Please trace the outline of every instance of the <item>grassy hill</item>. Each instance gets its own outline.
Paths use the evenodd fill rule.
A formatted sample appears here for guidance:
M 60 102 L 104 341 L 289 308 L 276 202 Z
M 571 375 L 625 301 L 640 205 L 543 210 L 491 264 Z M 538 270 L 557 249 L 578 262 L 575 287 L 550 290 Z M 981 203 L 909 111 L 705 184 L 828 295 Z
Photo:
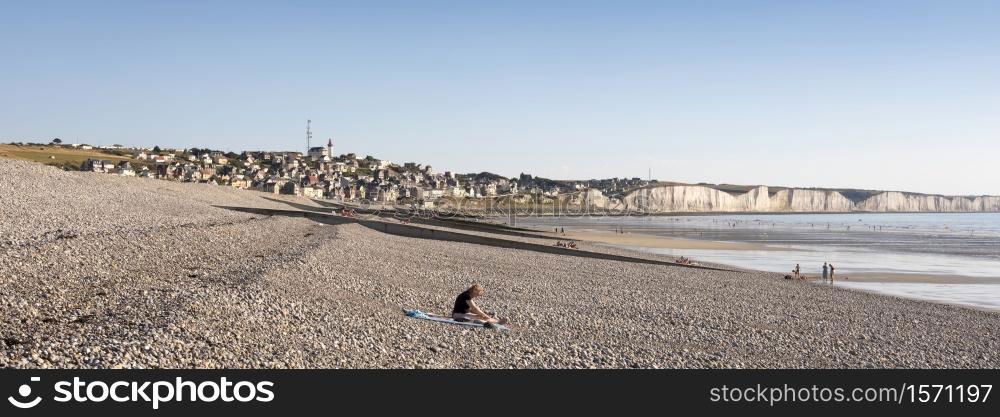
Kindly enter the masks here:
M 26 145 L 0 144 L 0 157 L 14 159 L 37 162 L 44 164 L 72 170 L 79 170 L 83 161 L 89 158 L 118 161 L 129 161 L 134 163 L 138 162 L 127 155 L 110 153 L 114 151 L 107 151 L 95 149 L 91 150 L 86 150 L 46 145 Z

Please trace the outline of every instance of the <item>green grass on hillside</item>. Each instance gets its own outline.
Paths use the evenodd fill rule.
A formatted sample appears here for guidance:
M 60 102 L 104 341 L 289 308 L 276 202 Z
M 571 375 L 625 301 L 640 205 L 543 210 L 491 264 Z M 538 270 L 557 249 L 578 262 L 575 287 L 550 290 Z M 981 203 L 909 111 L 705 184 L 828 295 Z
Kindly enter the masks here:
M 0 144 L 0 157 L 11 159 L 30 161 L 72 170 L 79 170 L 82 162 L 89 158 L 105 160 L 139 162 L 129 157 L 108 153 L 101 150 L 87 150 L 50 146 L 39 146 Z

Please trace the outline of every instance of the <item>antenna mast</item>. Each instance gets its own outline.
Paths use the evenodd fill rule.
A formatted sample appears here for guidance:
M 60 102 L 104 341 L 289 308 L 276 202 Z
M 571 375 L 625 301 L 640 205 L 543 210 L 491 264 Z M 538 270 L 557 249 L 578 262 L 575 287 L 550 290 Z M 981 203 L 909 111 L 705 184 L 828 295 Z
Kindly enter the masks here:
M 307 153 L 311 147 L 311 140 L 312 136 L 311 129 L 311 120 L 307 120 L 307 128 L 306 132 L 307 142 Z

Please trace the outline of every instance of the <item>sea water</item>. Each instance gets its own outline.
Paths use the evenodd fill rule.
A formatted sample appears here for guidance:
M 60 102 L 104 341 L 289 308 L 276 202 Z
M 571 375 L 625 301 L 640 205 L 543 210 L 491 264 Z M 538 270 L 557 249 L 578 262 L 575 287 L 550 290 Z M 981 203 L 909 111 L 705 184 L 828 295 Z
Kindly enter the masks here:
M 731 250 L 640 248 L 641 250 L 745 268 L 789 274 L 797 263 L 805 274 L 819 275 L 824 262 L 835 264 L 838 278 L 860 273 L 923 274 L 988 278 L 975 284 L 943 284 L 886 282 L 872 283 L 850 282 L 851 287 L 906 297 L 1000 309 L 1000 213 L 845 213 L 841 214 L 776 214 L 598 217 L 543 217 L 519 219 L 519 224 L 546 229 L 558 226 L 571 230 L 614 230 L 620 228 L 626 232 L 685 239 L 754 243 L 781 250 Z M 997 278 L 994 285 L 989 278 Z

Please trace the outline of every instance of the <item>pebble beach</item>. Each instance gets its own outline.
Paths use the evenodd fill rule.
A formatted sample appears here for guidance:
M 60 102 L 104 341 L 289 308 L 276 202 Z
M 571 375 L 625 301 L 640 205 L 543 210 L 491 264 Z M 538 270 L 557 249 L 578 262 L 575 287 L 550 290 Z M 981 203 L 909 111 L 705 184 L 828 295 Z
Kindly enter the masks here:
M 388 235 L 357 224 L 329 225 L 302 218 L 250 214 L 214 206 L 233 206 L 288 209 L 280 200 L 315 206 L 307 199 L 208 185 L 65 171 L 33 163 L 0 158 L 0 367 L 9 368 L 998 368 L 1000 362 L 1000 313 L 907 299 L 783 279 L 781 274 L 751 271 L 718 271 L 566 256 L 515 249 Z M 510 331 L 460 327 L 406 318 L 401 308 L 448 313 L 456 295 L 474 282 L 487 288 L 479 305 L 511 320 Z

